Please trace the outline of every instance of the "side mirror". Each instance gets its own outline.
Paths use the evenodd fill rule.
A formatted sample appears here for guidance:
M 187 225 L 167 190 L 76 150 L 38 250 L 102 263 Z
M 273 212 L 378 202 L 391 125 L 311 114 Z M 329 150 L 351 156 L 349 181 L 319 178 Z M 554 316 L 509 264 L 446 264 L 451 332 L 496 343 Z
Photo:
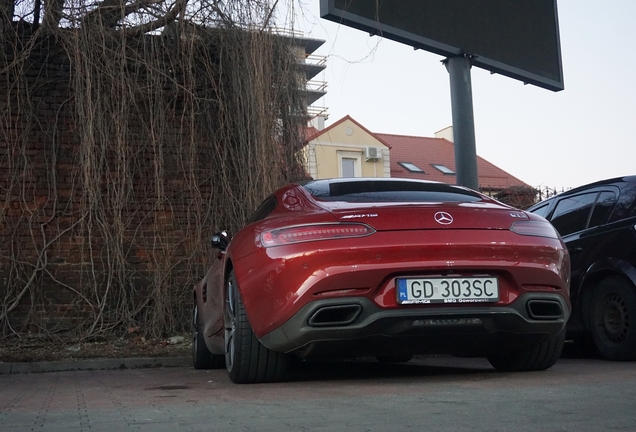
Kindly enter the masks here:
M 212 236 L 211 243 L 212 247 L 221 250 L 219 251 L 224 251 L 227 247 L 229 243 L 229 236 L 226 230 L 224 230 L 217 233 L 216 233 Z

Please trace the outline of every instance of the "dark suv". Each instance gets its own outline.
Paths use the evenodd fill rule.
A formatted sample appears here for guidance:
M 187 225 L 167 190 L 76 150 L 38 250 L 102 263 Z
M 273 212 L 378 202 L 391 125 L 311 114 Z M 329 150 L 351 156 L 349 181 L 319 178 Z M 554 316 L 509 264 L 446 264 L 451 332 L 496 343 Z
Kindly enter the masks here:
M 576 341 L 585 341 L 590 335 L 600 353 L 606 358 L 616 360 L 636 359 L 636 175 L 597 182 L 568 191 L 534 205 L 529 211 L 547 218 L 560 233 L 571 255 L 571 298 L 573 310 L 567 329 L 568 335 Z

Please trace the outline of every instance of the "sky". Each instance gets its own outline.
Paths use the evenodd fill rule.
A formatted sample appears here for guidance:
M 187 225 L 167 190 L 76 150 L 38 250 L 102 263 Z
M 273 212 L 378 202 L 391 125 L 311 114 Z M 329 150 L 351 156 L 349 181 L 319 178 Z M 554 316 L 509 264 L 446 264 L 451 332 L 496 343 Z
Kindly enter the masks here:
M 557 0 L 561 50 L 565 90 L 554 92 L 475 67 L 471 71 L 477 154 L 531 186 L 567 189 L 599 180 L 636 173 L 636 145 L 633 131 L 636 125 L 636 56 L 631 45 L 636 43 L 636 0 Z M 314 79 L 327 81 L 327 94 L 313 105 L 328 107 L 327 127 L 348 114 L 372 132 L 433 137 L 435 132 L 452 125 L 449 76 L 441 61 L 444 57 L 376 36 L 320 18 L 319 0 L 286 0 L 278 23 L 303 32 L 306 37 L 326 40 L 315 54 L 327 57 L 326 70 Z

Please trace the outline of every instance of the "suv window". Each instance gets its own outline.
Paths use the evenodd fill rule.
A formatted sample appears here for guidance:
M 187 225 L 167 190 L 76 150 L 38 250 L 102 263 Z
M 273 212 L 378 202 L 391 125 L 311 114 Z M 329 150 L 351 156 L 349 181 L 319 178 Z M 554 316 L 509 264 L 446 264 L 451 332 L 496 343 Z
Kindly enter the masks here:
M 611 215 L 609 222 L 613 222 L 630 217 L 636 216 L 636 185 L 632 184 L 623 189 L 620 194 L 620 198 Z
M 591 212 L 599 192 L 582 194 L 562 199 L 557 204 L 551 220 L 552 224 L 562 236 L 583 230 L 587 227 Z
M 616 201 L 616 193 L 610 191 L 602 192 L 597 200 L 588 226 L 593 227 L 597 226 L 603 223 L 611 209 Z
M 552 202 L 553 201 L 550 201 L 545 204 L 535 209 L 532 209 L 532 213 L 536 214 L 545 218 L 547 218 L 547 214 L 549 209 Z

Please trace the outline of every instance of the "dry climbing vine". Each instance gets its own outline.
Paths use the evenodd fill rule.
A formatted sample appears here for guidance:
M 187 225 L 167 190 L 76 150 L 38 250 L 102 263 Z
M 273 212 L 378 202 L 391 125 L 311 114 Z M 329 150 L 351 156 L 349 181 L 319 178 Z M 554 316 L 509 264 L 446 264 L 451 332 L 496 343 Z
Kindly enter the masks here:
M 238 229 L 255 206 L 277 186 L 304 176 L 297 157 L 306 118 L 298 56 L 288 38 L 275 37 L 270 30 L 275 2 L 239 0 L 196 2 L 103 0 L 95 6 L 90 2 L 0 2 L 0 232 L 0 335 L 19 338 L 30 332 L 57 338 L 87 339 L 118 336 L 133 327 L 152 337 L 188 329 L 192 285 L 203 276 L 211 260 L 210 234 L 219 228 Z

